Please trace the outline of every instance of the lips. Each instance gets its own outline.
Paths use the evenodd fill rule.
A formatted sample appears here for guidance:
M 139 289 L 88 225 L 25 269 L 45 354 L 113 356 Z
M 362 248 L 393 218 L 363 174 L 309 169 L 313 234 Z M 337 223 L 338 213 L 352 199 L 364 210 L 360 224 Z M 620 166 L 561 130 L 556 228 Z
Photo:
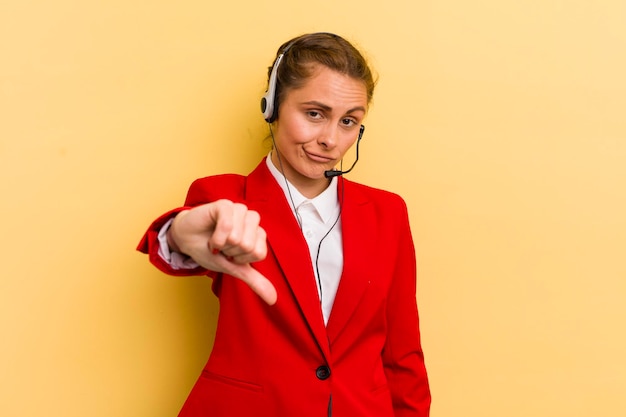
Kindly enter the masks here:
M 333 158 L 322 156 L 317 154 L 311 153 L 305 150 L 306 151 L 304 151 L 308 158 L 316 162 L 323 163 L 327 164 L 333 162 L 334 160 Z

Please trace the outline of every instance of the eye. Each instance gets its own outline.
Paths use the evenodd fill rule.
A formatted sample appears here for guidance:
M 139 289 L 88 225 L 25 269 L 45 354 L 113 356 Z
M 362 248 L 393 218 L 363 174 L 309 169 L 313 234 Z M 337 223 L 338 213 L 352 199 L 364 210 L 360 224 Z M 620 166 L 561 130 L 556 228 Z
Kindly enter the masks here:
M 306 113 L 310 118 L 315 119 L 320 119 L 322 116 L 323 115 L 319 112 L 315 110 L 308 110 Z
M 356 125 L 357 123 L 357 121 L 351 118 L 344 118 L 341 120 L 341 124 L 346 127 L 352 127 Z

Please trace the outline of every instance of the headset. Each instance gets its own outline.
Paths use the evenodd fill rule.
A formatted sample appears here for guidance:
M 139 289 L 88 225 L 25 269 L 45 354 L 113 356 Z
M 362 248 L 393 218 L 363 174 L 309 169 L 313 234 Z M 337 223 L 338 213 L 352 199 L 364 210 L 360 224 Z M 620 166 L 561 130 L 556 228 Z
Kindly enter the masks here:
M 266 122 L 271 123 L 275 121 L 278 115 L 277 81 L 277 76 L 278 68 L 284 56 L 291 47 L 293 43 L 289 43 L 284 49 L 280 55 L 276 59 L 271 72 L 267 90 L 261 101 L 261 111 Z

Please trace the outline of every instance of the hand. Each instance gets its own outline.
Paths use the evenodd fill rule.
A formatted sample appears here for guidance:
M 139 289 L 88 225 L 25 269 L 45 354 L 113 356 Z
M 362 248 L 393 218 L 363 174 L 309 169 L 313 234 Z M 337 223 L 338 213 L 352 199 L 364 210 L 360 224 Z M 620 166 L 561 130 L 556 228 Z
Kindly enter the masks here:
M 168 242 L 173 250 L 186 254 L 201 266 L 212 271 L 226 273 L 242 280 L 269 305 L 273 305 L 277 298 L 276 289 L 269 280 L 252 267 L 249 263 L 263 260 L 267 254 L 266 231 L 259 225 L 260 217 L 256 211 L 249 210 L 245 205 L 226 200 L 220 200 L 180 212 L 174 220 L 168 232 Z

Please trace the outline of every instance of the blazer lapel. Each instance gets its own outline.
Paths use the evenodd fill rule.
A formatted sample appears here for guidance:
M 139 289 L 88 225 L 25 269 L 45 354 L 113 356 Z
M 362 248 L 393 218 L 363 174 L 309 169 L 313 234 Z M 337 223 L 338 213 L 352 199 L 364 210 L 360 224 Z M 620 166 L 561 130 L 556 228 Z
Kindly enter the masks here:
M 366 268 L 368 263 L 376 259 L 372 245 L 368 245 L 371 236 L 370 229 L 376 225 L 376 217 L 371 204 L 365 195 L 359 192 L 349 181 L 344 179 L 339 184 L 345 189 L 339 190 L 340 196 L 343 192 L 342 212 L 341 217 L 343 242 L 344 264 L 342 275 L 327 327 L 329 340 L 335 340 L 349 320 L 362 298 L 368 285 Z
M 312 333 L 326 358 L 330 360 L 330 352 L 314 276 L 307 244 L 283 192 L 269 171 L 264 160 L 248 177 L 246 192 L 246 199 L 249 208 L 258 211 L 261 217 L 261 223 L 267 233 L 269 248 L 275 256 L 289 286 Z

